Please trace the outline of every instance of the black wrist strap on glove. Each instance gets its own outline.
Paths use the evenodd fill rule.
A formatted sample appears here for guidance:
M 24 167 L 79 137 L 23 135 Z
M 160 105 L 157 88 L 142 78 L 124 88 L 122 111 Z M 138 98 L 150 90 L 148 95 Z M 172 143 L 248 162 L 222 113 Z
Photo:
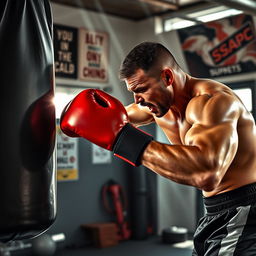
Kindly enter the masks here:
M 124 127 L 121 131 L 114 146 L 113 151 L 116 156 L 126 161 L 134 166 L 139 166 L 141 163 L 140 159 L 143 152 L 148 144 L 153 140 L 152 136 L 137 128 L 128 123 Z

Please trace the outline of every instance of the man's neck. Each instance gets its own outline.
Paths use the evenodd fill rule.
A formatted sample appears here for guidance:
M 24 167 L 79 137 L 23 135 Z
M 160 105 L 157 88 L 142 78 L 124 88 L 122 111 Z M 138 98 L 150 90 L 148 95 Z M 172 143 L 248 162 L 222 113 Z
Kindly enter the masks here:
M 176 112 L 179 112 L 179 115 L 183 117 L 185 117 L 185 111 L 188 103 L 191 99 L 191 88 L 192 82 L 191 84 L 192 77 L 187 74 L 183 72 L 180 72 L 176 74 L 175 79 L 176 77 L 174 84 L 173 83 L 174 95 L 174 103 L 171 108 Z

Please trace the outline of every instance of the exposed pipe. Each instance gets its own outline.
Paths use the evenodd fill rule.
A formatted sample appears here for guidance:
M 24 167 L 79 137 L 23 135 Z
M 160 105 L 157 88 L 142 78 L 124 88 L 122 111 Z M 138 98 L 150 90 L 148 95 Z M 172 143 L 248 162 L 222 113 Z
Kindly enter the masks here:
M 224 0 L 226 1 L 220 0 L 206 0 L 209 2 L 214 2 L 219 4 L 224 5 L 228 7 L 233 8 L 240 10 L 242 10 L 244 13 L 249 14 L 255 16 L 256 16 L 256 4 L 255 0 Z
M 164 0 L 140 0 L 138 1 L 144 2 L 148 4 L 154 5 L 160 7 L 167 8 L 171 10 L 177 10 L 178 8 L 178 4 L 177 6 L 176 1 L 172 2 L 171 2 Z

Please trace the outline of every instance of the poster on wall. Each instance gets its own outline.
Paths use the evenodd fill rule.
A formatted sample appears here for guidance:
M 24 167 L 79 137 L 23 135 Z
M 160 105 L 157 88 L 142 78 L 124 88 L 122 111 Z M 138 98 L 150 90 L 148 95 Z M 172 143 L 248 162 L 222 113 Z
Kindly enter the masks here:
M 183 29 L 178 30 L 178 34 L 188 67 L 191 75 L 197 77 L 202 77 L 211 78 L 251 72 L 255 72 L 256 68 L 256 41 L 255 26 L 251 16 L 244 14 L 206 23 Z
M 94 144 L 92 144 L 92 163 L 95 164 L 104 164 L 111 163 L 111 152 L 105 149 Z
M 88 30 L 84 28 L 80 28 L 79 31 L 79 79 L 85 81 L 99 82 L 103 82 L 103 83 L 108 81 L 108 34 L 103 32 L 99 32 Z
M 69 181 L 78 180 L 78 139 L 76 138 L 72 138 L 67 136 L 63 133 L 58 124 L 57 129 L 57 180 L 60 181 Z
M 54 47 L 55 69 L 55 73 L 56 77 L 71 78 L 76 79 L 77 77 L 77 47 L 78 43 L 77 34 L 78 34 L 77 29 L 73 27 L 54 24 Z

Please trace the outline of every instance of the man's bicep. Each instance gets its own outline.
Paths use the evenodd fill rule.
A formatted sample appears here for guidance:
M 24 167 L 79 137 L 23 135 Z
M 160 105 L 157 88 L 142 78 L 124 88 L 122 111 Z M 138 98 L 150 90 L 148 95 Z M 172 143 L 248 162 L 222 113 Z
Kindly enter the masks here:
M 208 160 L 210 164 L 214 162 L 217 166 L 216 170 L 226 170 L 232 161 L 236 153 L 238 145 L 237 123 L 239 116 L 239 110 L 236 105 L 237 105 L 230 97 L 217 97 L 205 101 L 201 108 L 201 112 L 192 113 L 194 119 L 192 125 L 185 138 L 186 144 L 198 147 Z
M 196 129 L 192 128 L 188 134 L 187 138 L 190 142 L 190 146 L 191 145 L 198 147 L 204 156 L 210 166 L 215 167 L 212 169 L 218 172 L 219 177 L 223 177 L 225 173 L 228 169 L 234 158 L 236 154 L 238 146 L 238 136 L 237 131 L 234 126 L 231 122 L 227 122 L 211 127 L 201 127 Z
M 232 137 L 234 132 L 237 133 L 237 124 L 240 114 L 240 109 L 238 104 L 236 100 L 232 96 L 224 94 L 219 94 L 212 97 L 205 95 L 198 97 L 189 105 L 188 110 L 186 114 L 186 118 L 191 125 L 190 129 L 186 135 L 186 142 L 189 143 L 197 141 L 199 138 L 211 142 L 215 144 L 222 143 L 222 140 L 225 140 L 225 137 Z M 219 135 L 220 137 L 216 136 Z
M 201 151 L 206 152 L 210 155 L 215 155 L 213 156 L 218 157 L 221 152 L 226 151 L 223 149 L 228 148 L 233 144 L 238 144 L 238 137 L 236 127 L 234 123 L 230 121 L 226 121 L 212 126 L 207 126 L 200 124 L 194 124 L 187 133 L 185 139 L 187 145 L 197 146 Z
M 129 117 L 129 122 L 136 126 L 139 126 L 149 124 L 153 122 L 154 122 L 154 117 L 149 113 L 148 113 L 140 108 L 137 104 L 133 103 L 125 107 Z

